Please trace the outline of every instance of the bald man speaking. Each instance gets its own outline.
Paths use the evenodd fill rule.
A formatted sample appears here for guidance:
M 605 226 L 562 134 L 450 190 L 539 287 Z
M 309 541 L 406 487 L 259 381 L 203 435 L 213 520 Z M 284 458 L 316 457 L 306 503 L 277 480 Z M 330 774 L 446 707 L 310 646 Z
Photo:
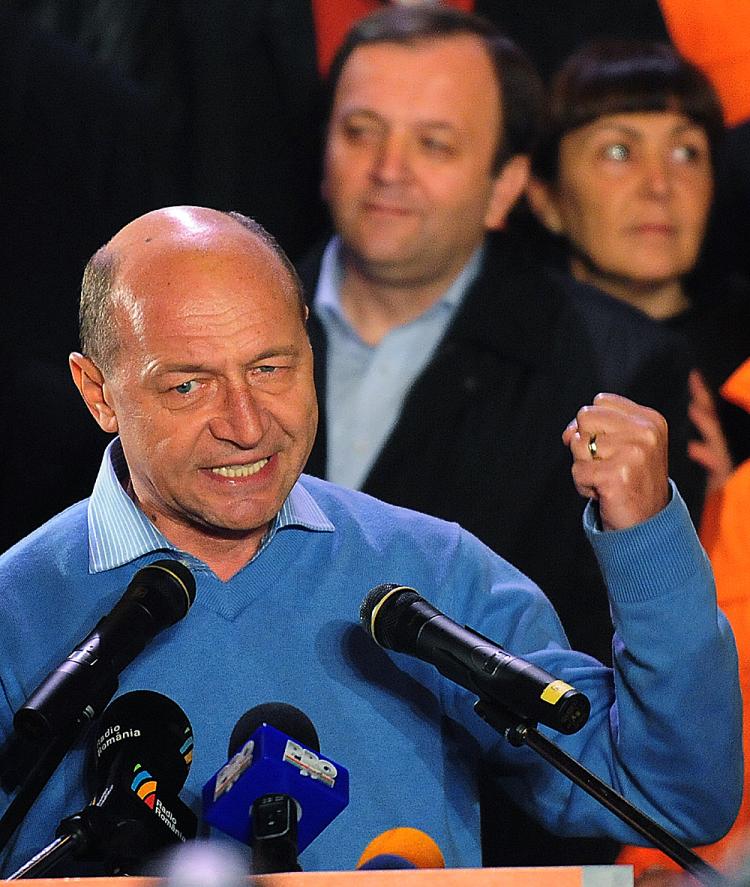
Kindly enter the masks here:
M 607 582 L 616 633 L 614 668 L 571 650 L 554 611 L 539 588 L 460 527 L 301 474 L 315 436 L 317 414 L 305 309 L 296 275 L 272 238 L 247 217 L 195 207 L 174 207 L 149 213 L 128 225 L 92 257 L 84 273 L 81 301 L 81 351 L 69 358 L 74 381 L 97 424 L 112 434 L 91 497 L 60 514 L 0 557 L 0 741 L 11 736 L 13 715 L 47 673 L 118 599 L 138 568 L 164 557 L 181 559 L 194 572 L 198 596 L 188 616 L 161 633 L 121 675 L 120 692 L 151 688 L 178 702 L 193 723 L 196 753 L 182 797 L 198 812 L 201 786 L 224 762 L 228 737 L 240 715 L 255 704 L 278 699 L 301 708 L 316 725 L 324 752 L 350 769 L 350 806 L 300 856 L 303 869 L 352 869 L 370 839 L 399 824 L 421 829 L 436 840 L 449 867 L 480 865 L 477 765 L 488 758 L 506 789 L 547 826 L 564 835 L 606 835 L 633 843 L 637 836 L 546 764 L 507 744 L 473 713 L 474 696 L 423 662 L 378 648 L 358 625 L 358 607 L 370 588 L 391 581 L 415 587 L 442 611 L 587 694 L 593 707 L 587 725 L 575 735 L 550 734 L 561 746 L 685 841 L 703 843 L 717 839 L 733 821 L 741 790 L 740 704 L 733 637 L 716 605 L 712 576 L 679 493 L 667 476 L 667 428 L 660 414 L 614 395 L 600 395 L 560 430 L 573 460 L 573 482 L 589 500 L 583 523 Z M 66 756 L 4 855 L 2 871 L 11 872 L 50 839 L 58 822 L 87 803 L 83 744 Z

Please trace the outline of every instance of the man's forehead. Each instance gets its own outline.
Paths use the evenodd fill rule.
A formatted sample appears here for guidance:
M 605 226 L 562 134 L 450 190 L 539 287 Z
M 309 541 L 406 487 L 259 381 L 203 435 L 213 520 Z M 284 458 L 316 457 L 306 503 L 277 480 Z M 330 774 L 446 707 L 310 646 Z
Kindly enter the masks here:
M 272 252 L 260 262 L 246 254 L 227 251 L 193 249 L 186 248 L 161 251 L 133 266 L 121 276 L 113 294 L 112 307 L 122 342 L 136 341 L 145 347 L 145 343 L 172 337 L 199 336 L 208 331 L 225 328 L 228 336 L 239 324 L 273 316 L 281 326 L 286 318 L 299 318 L 298 298 L 288 275 Z
M 152 311 L 180 309 L 183 303 L 200 298 L 241 300 L 249 304 L 254 296 L 296 303 L 297 299 L 293 281 L 278 255 L 263 239 L 224 214 L 209 212 L 204 214 L 176 209 L 147 215 L 127 226 L 108 245 L 118 260 L 113 305 L 132 320 Z
M 392 66 L 392 59 L 399 57 L 403 59 L 413 58 L 416 64 L 429 69 L 434 66 L 439 68 L 444 60 L 454 60 L 466 68 L 473 67 L 472 63 L 482 58 L 486 60 L 486 66 L 480 65 L 484 72 L 490 73 L 494 77 L 493 61 L 486 44 L 479 36 L 471 33 L 459 33 L 432 37 L 419 38 L 409 42 L 383 41 L 362 44 L 354 48 L 342 67 L 336 91 L 346 78 L 346 74 L 354 67 L 359 68 L 371 76 L 382 74 L 396 73 Z
M 410 116 L 419 115 L 433 104 L 445 115 L 458 117 L 473 116 L 472 108 L 483 114 L 486 109 L 477 107 L 477 99 L 483 106 L 488 99 L 499 104 L 501 96 L 493 59 L 481 38 L 473 34 L 457 34 L 417 40 L 413 43 L 381 42 L 357 46 L 344 64 L 333 97 L 334 113 L 347 113 L 358 110 L 400 109 L 399 113 Z
M 153 249 L 143 248 L 138 257 L 122 264 L 118 278 L 118 289 L 129 292 L 136 301 L 173 303 L 201 298 L 235 299 L 245 301 L 260 297 L 268 297 L 295 300 L 295 290 L 289 274 L 273 251 L 264 244 L 249 249 L 243 240 L 239 245 L 211 243 L 199 246 L 193 241 L 164 245 L 154 244 Z

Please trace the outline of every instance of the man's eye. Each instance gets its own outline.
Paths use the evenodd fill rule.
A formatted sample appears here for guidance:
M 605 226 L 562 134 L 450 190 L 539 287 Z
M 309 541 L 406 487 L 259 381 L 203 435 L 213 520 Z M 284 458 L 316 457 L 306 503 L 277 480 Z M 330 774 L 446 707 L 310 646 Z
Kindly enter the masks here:
M 437 155 L 448 156 L 454 153 L 453 145 L 443 140 L 428 136 L 422 138 L 421 143 L 424 149 L 430 153 Z
M 345 124 L 343 128 L 344 133 L 348 140 L 355 142 L 362 141 L 373 141 L 380 137 L 380 130 L 374 124 L 366 122 L 356 122 L 350 121 Z
M 194 380 L 189 380 L 184 382 L 183 382 L 173 388 L 178 394 L 187 394 L 192 393 L 197 385 L 197 382 Z
M 603 153 L 607 159 L 618 161 L 624 161 L 630 158 L 630 149 L 625 145 L 621 143 L 615 143 L 605 146 Z

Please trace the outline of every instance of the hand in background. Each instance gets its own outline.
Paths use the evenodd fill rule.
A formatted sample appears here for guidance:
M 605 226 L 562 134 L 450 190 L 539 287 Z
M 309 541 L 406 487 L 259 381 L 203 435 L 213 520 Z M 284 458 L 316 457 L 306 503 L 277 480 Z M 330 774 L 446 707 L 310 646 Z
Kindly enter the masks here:
M 707 493 L 713 492 L 721 488 L 734 469 L 732 458 L 719 419 L 714 398 L 699 371 L 694 369 L 690 372 L 689 381 L 690 402 L 688 414 L 700 436 L 700 440 L 693 440 L 688 443 L 688 454 L 691 459 L 701 465 L 707 473 Z

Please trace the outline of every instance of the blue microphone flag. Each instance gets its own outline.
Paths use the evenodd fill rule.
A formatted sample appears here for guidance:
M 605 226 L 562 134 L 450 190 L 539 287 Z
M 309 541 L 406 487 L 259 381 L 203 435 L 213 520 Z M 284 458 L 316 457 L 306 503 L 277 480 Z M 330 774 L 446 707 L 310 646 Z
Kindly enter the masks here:
M 301 853 L 349 803 L 349 774 L 347 769 L 289 737 L 269 724 L 263 723 L 239 750 L 204 786 L 202 794 L 204 821 L 242 842 L 250 845 L 252 830 L 251 809 L 255 800 L 266 795 L 288 795 L 296 801 L 298 809 L 298 849 Z

